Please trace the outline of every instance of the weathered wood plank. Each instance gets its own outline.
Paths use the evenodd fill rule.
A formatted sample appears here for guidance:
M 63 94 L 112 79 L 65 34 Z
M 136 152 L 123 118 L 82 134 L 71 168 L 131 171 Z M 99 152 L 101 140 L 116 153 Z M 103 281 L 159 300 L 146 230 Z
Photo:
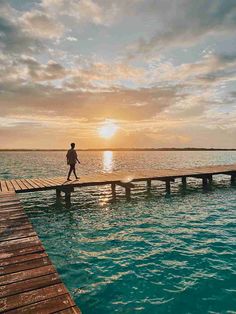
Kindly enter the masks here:
M 39 187 L 35 182 L 33 179 L 24 179 L 31 185 L 31 189 L 32 188 L 38 189 Z
M 43 180 L 44 179 L 37 178 L 37 182 L 40 186 L 41 184 L 41 187 L 48 187 L 49 186 L 48 183 Z
M 59 184 L 57 184 L 54 182 L 46 178 L 44 179 L 40 179 L 41 182 L 49 187 L 54 187 L 58 185 Z
M 1 221 L 0 222 L 0 228 L 7 228 L 5 227 L 9 228 L 9 227 L 13 228 L 21 226 L 28 225 L 30 224 L 28 218 L 19 219 L 19 218 L 17 219 L 9 219 Z
M 16 181 L 16 180 L 13 179 L 11 180 L 10 181 L 13 186 L 16 192 L 17 191 L 21 190 L 21 188 Z
M 4 192 L 8 192 L 9 191 L 7 186 L 5 180 L 2 180 L 1 183 L 1 191 Z
M 35 253 L 23 255 L 17 256 L 12 257 L 3 259 L 0 260 L 0 266 L 4 266 L 11 265 L 24 262 L 41 258 L 45 257 L 48 255 L 44 252 L 39 252 L 41 253 Z
M 22 207 L 17 203 L 13 204 L 12 203 L 8 205 L 6 204 L 4 204 L 0 205 L 0 211 L 3 213 L 15 211 L 22 211 Z
M 67 292 L 66 287 L 65 289 L 64 285 L 59 283 L 51 286 L 41 288 L 31 291 L 25 292 L 0 299 L 0 312 L 5 312 L 14 309 L 18 309 L 19 305 L 24 306 L 46 300 L 55 297 L 66 294 Z
M 1 215 L 1 217 L 8 217 L 6 216 L 11 215 L 13 216 L 15 214 L 23 214 L 27 217 L 25 213 L 24 212 L 21 207 L 9 207 L 9 210 L 8 208 L 4 206 L 5 207 L 0 207 Z
M 56 273 L 55 268 L 51 265 L 47 265 L 45 266 L 44 266 L 32 269 L 22 271 L 5 275 L 4 276 L 0 276 L 0 285 L 6 285 L 8 284 L 17 282 L 32 278 L 34 278 L 49 274 Z
M 3 242 L 0 242 L 0 253 L 5 252 L 9 252 L 32 246 L 41 244 L 41 242 L 37 236 L 35 237 L 31 237 L 20 239 L 16 239 Z
M 11 199 L 7 198 L 8 199 L 3 198 L 5 199 L 0 199 L 0 206 L 4 205 L 7 204 L 5 205 L 12 204 L 20 204 L 20 201 L 15 199 Z
M 26 219 L 27 217 L 25 213 L 24 215 L 24 213 L 20 211 L 21 212 L 15 213 L 14 213 L 10 215 L 5 214 L 5 215 L 2 214 L 0 218 L 0 222 L 2 222 L 8 220 L 21 219 L 25 218 Z
M 57 273 L 53 273 L 51 274 L 45 275 L 40 277 L 32 278 L 22 281 L 5 285 L 1 286 L 0 287 L 0 298 L 6 297 L 12 295 L 18 294 L 20 293 L 29 291 L 53 285 L 54 284 L 60 283 L 61 281 Z
M 9 251 L 7 252 L 3 250 L 4 251 L 0 252 L 0 258 L 1 260 L 5 259 L 12 258 L 28 254 L 33 253 L 38 253 L 46 251 L 42 245 L 33 245 L 35 246 L 24 247 L 26 248 L 21 248 L 17 250 L 13 251 Z
M 44 184 L 38 179 L 31 179 L 38 187 L 42 189 L 43 188 L 47 187 L 48 186 Z
M 6 182 L 5 180 L 8 190 L 11 191 L 15 191 L 14 187 L 13 186 L 9 180 L 7 180 Z
M 15 179 L 15 180 L 20 187 L 22 191 L 23 190 L 28 189 L 26 185 L 23 183 L 21 179 Z
M 28 189 L 32 189 L 32 187 L 30 183 L 25 179 L 21 179 L 19 180 L 23 183 L 21 184 L 25 184 L 23 185 Z
M 13 273 L 19 272 L 24 270 L 28 270 L 43 266 L 50 265 L 51 263 L 48 257 L 42 257 L 44 258 L 40 258 L 32 260 L 25 261 L 20 263 L 2 266 L 0 266 L 0 276 L 2 276 Z
M 9 311 L 6 313 L 11 314 L 33 314 L 37 313 L 42 314 L 48 314 L 55 313 L 62 310 L 75 306 L 75 304 L 69 295 L 70 294 L 66 294 L 52 298 L 36 303 Z
M 80 310 L 76 307 L 72 307 L 58 312 L 56 313 L 60 314 L 82 314 Z
M 16 197 L 15 193 L 9 196 L 9 192 L 1 193 L 0 194 L 0 289 L 0 313 L 51 313 L 70 308 L 77 308 L 55 270 L 39 239 L 21 205 Z M 23 185 L 28 189 L 33 188 L 28 181 L 22 179 L 16 181 L 22 189 Z
M 32 227 L 28 228 L 30 229 L 17 230 L 13 229 L 7 229 L 3 232 L 0 231 L 0 242 L 16 239 L 30 237 L 35 236 L 37 235 L 35 231 L 34 231 Z M 1 260 L 0 262 L 1 264 Z

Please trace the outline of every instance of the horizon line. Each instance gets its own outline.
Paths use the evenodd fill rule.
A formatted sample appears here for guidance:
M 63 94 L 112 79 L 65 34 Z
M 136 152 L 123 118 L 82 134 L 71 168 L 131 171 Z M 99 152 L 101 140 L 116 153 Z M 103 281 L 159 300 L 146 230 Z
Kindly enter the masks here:
M 185 147 L 181 148 L 175 147 L 168 147 L 152 148 L 146 147 L 148 148 L 136 148 L 138 147 L 130 148 L 118 148 L 106 147 L 104 148 L 79 148 L 75 150 L 80 151 L 236 151 L 236 148 L 218 148 L 212 147 L 208 148 L 204 147 Z M 18 149 L 10 148 L 0 148 L 0 152 L 9 151 L 66 151 L 69 149 L 67 148 L 61 148 L 57 149 L 57 148 L 53 149 L 47 148 L 37 148 L 33 149 L 27 148 L 16 148 Z

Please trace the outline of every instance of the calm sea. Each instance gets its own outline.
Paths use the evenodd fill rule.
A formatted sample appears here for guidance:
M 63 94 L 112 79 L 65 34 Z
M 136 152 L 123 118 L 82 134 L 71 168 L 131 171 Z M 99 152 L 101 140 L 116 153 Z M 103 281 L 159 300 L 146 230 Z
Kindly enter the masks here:
M 189 187 L 185 195 L 181 191 L 180 182 L 173 183 L 171 197 L 166 197 L 164 186 L 160 183 L 153 184 L 151 195 L 146 194 L 145 184 L 138 184 L 132 194 L 132 202 L 126 202 L 122 189 L 118 189 L 118 200 L 112 203 L 110 188 L 105 186 L 79 189 L 72 195 L 72 205 L 69 210 L 64 204 L 56 202 L 55 192 L 28 193 L 20 196 L 29 216 L 60 275 L 84 314 L 89 313 L 148 313 L 236 313 L 236 188 L 231 186 L 227 177 L 219 176 L 214 182 L 212 190 L 206 193 L 202 193 L 201 184 L 196 179 L 189 180 Z M 153 169 L 187 167 L 206 165 L 236 163 L 236 152 L 110 152 L 80 152 L 81 165 L 77 171 L 81 174 L 100 172 L 108 172 L 121 169 Z M 0 152 L 0 178 L 66 176 L 65 152 Z

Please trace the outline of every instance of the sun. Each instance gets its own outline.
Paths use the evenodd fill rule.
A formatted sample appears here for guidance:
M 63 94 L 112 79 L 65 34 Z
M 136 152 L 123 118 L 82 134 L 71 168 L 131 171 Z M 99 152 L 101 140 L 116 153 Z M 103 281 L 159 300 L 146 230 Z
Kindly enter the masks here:
M 98 130 L 99 136 L 105 139 L 108 139 L 112 137 L 117 132 L 118 128 L 117 124 L 115 122 L 111 121 L 106 121 Z

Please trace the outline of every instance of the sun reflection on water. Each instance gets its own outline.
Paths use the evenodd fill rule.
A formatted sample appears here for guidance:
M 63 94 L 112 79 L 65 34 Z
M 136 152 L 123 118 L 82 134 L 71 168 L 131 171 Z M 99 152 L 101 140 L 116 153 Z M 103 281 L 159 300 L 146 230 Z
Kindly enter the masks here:
M 103 154 L 103 171 L 106 172 L 112 172 L 113 170 L 113 152 L 111 151 L 104 151 Z

